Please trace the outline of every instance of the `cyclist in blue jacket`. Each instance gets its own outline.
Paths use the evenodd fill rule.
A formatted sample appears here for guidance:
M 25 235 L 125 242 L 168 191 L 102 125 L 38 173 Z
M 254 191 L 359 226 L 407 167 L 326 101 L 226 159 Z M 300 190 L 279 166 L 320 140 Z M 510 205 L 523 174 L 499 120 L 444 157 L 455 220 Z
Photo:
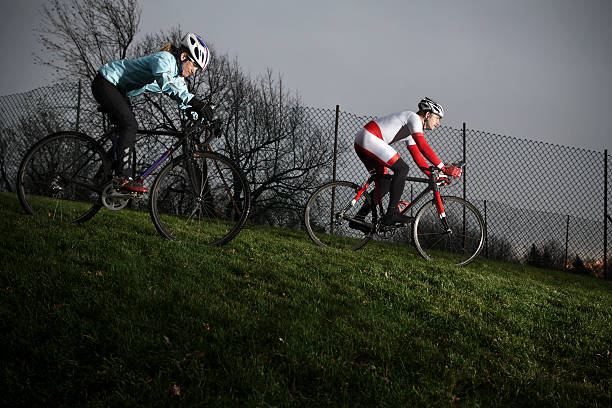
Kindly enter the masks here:
M 131 179 L 131 159 L 136 141 L 137 122 L 127 99 L 145 92 L 163 93 L 178 102 L 181 109 L 199 111 L 205 104 L 188 91 L 184 78 L 190 76 L 199 69 L 205 69 L 210 59 L 210 51 L 202 39 L 197 34 L 187 33 L 178 48 L 168 44 L 159 52 L 133 60 L 127 59 L 110 62 L 100 67 L 92 83 L 92 92 L 95 99 L 111 116 L 118 127 L 117 166 L 117 179 L 121 184 L 122 189 L 135 192 L 148 192 L 142 184 Z

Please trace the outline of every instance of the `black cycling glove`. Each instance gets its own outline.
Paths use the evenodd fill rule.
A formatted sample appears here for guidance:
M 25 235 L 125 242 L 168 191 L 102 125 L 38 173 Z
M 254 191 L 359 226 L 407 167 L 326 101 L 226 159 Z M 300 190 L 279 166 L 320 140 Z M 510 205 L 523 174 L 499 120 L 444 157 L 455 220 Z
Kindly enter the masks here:
M 213 120 L 214 114 L 213 107 L 209 104 L 203 102 L 195 97 L 193 97 L 188 103 L 192 106 L 188 110 L 188 112 L 193 112 L 197 113 L 198 117 L 204 116 L 203 117 L 210 121 Z
M 191 106 L 186 110 L 198 113 L 204 108 L 206 104 L 194 96 L 188 103 Z

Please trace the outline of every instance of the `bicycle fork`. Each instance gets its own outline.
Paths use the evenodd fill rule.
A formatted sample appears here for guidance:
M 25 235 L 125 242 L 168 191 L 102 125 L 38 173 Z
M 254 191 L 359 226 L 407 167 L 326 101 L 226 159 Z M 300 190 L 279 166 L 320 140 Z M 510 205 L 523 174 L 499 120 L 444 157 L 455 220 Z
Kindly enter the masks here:
M 366 183 L 358 192 L 355 198 L 352 200 L 350 205 L 345 211 L 353 207 L 355 207 L 354 206 L 360 198 L 363 193 L 370 185 L 370 183 Z
M 355 221 L 361 223 L 363 223 L 362 222 L 358 220 L 354 220 L 353 217 L 347 217 L 345 218 L 345 213 L 353 208 L 355 205 L 359 200 L 363 194 L 370 185 L 369 181 L 358 191 L 356 196 L 352 199 L 349 205 L 340 211 L 338 213 L 337 218 L 340 219 L 346 219 L 351 221 Z M 366 225 L 368 224 L 364 223 L 362 224 Z
M 438 215 L 443 226 L 447 233 L 452 233 L 452 231 L 449 226 L 448 223 L 439 191 L 436 189 L 434 193 L 435 200 L 434 203 L 435 203 L 438 214 Z

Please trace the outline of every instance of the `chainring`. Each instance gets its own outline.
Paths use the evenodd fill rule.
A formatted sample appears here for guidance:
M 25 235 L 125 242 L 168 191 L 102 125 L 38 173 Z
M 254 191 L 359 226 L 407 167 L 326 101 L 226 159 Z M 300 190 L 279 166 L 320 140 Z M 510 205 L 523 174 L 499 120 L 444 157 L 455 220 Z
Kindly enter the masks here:
M 108 209 L 112 211 L 117 211 L 122 209 L 126 207 L 129 202 L 130 198 L 136 198 L 136 193 L 127 193 L 120 191 L 117 187 L 115 182 L 111 181 L 103 188 L 101 196 L 101 201 L 104 206 Z

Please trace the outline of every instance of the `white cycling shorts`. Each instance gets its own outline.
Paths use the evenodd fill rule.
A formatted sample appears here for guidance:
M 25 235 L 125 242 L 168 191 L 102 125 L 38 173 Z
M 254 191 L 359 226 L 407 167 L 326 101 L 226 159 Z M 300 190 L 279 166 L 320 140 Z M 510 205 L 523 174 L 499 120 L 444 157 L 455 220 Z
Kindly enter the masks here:
M 365 128 L 362 128 L 357 132 L 354 143 L 355 149 L 357 154 L 368 170 L 374 170 L 378 172 L 386 172 L 386 168 L 391 167 L 400 157 L 397 151 L 379 137 Z M 370 122 L 369 125 L 375 122 Z

